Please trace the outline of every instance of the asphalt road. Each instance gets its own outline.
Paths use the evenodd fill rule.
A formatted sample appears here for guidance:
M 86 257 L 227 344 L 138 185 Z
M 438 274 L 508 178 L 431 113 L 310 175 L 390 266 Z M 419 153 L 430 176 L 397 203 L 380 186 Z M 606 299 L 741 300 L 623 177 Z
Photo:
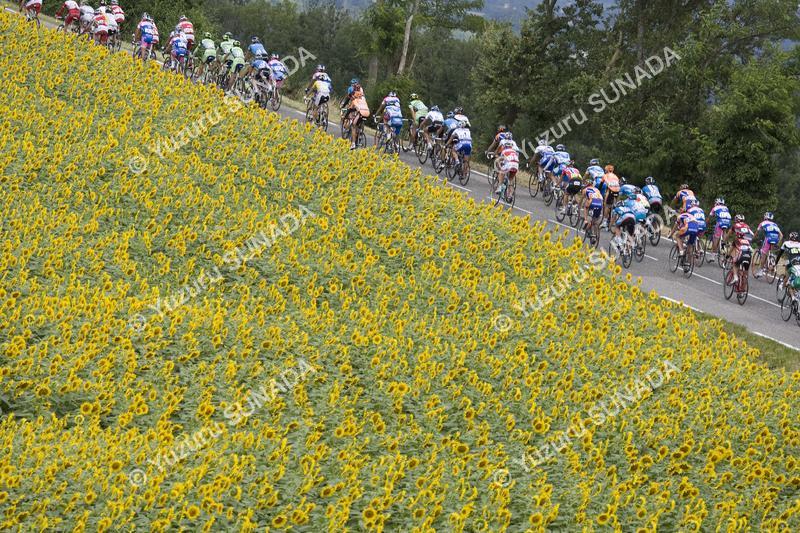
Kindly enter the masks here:
M 708 263 L 696 269 L 691 278 L 687 280 L 679 270 L 674 274 L 669 271 L 669 253 L 673 243 L 663 237 L 657 247 L 647 246 L 646 256 L 641 263 L 634 261 L 628 270 L 631 274 L 642 278 L 642 289 L 646 291 L 654 290 L 665 299 L 682 303 L 689 307 L 743 326 L 753 333 L 770 339 L 800 351 L 800 329 L 794 319 L 784 323 L 780 316 L 780 306 L 775 299 L 775 285 L 751 278 L 749 296 L 745 304 L 741 307 L 736 301 L 735 295 L 730 301 L 723 297 L 722 270 L 715 264 Z M 531 223 L 543 220 L 555 229 L 574 231 L 570 226 L 556 222 L 554 206 L 546 206 L 540 196 L 534 199 L 529 196 L 526 177 L 518 182 L 516 203 L 512 210 L 520 216 L 528 216 Z M 491 201 L 485 166 L 474 165 L 467 187 L 441 180 L 442 185 L 450 187 L 479 201 Z M 426 174 L 436 176 L 429 162 L 422 166 L 412 152 L 400 154 L 401 161 L 413 167 L 422 167 Z M 282 116 L 293 119 L 304 119 L 304 113 L 285 104 L 279 112 Z M 328 131 L 333 135 L 339 135 L 339 125 L 333 116 Z M 601 230 L 600 248 L 605 249 L 611 234 Z M 41 16 L 43 26 L 54 27 L 53 18 Z M 368 147 L 373 145 L 373 138 L 368 134 Z

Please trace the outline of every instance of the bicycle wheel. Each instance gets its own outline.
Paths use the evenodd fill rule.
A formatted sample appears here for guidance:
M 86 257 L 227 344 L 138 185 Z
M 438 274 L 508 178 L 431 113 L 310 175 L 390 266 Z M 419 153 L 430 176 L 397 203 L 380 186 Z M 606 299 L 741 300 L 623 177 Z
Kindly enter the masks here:
M 745 275 L 740 278 L 737 289 L 737 301 L 740 305 L 744 305 L 748 297 L 749 291 L 749 277 Z
M 56 32 L 65 32 L 65 27 L 63 23 L 62 23 L 58 25 L 56 29 Z
M 648 219 L 649 241 L 652 246 L 657 246 L 660 241 L 662 228 L 660 217 L 658 215 L 652 214 Z
M 459 181 L 462 186 L 466 186 L 469 181 L 471 172 L 471 167 L 469 163 L 462 161 L 459 167 L 458 177 Z
M 516 179 L 508 180 L 508 185 L 505 192 L 505 201 L 512 209 L 515 204 L 516 196 Z
M 625 242 L 623 246 L 623 250 L 621 254 L 622 264 L 624 268 L 628 269 L 632 263 L 633 257 L 633 250 L 627 236 Z
M 367 140 L 362 126 L 359 131 L 357 139 L 357 147 L 365 148 L 367 145 Z
M 795 301 L 791 298 L 784 298 L 781 302 L 781 317 L 784 321 L 788 322 L 791 318 L 794 313 L 795 309 Z
M 642 227 L 635 236 L 636 240 L 634 250 L 634 256 L 637 262 L 642 262 L 644 258 L 646 250 L 647 236 L 646 232 Z
M 544 183 L 542 194 L 543 194 L 543 198 L 545 205 L 549 206 L 552 203 L 554 196 L 551 180 L 546 179 Z
M 560 193 L 560 189 L 555 192 L 556 200 L 554 208 L 555 210 L 555 216 L 558 221 L 561 222 L 563 221 L 566 215 L 566 210 L 563 205 L 564 195 Z
M 774 283 L 777 277 L 777 270 L 776 259 L 774 255 L 770 252 L 767 257 L 767 269 L 765 274 L 766 280 L 769 284 Z
M 756 250 L 753 254 L 751 265 L 752 269 L 751 270 L 751 274 L 753 275 L 754 279 L 763 267 L 762 262 L 763 258 L 760 250 Z
M 732 268 L 728 268 L 723 271 L 723 292 L 726 300 L 730 300 L 734 292 L 735 288 L 732 282 L 733 281 L 734 273 Z
M 313 123 L 314 119 L 313 118 L 313 113 L 311 108 L 309 107 L 306 112 L 305 118 L 305 122 L 306 124 Z
M 577 228 L 579 223 L 581 219 L 578 207 L 574 202 L 570 202 L 568 206 L 568 212 L 570 223 L 573 227 Z
M 538 196 L 540 189 L 540 183 L 538 178 L 534 172 L 528 172 L 529 179 L 528 180 L 528 188 L 530 196 L 534 198 Z
M 718 251 L 717 256 L 717 262 L 719 267 L 725 269 L 726 258 L 728 257 L 728 245 L 724 242 L 720 242 Z
M 278 89 L 275 89 L 272 93 L 269 102 L 270 108 L 275 112 L 279 112 L 282 102 L 282 96 Z
M 319 118 L 320 126 L 326 133 L 329 125 L 329 120 L 328 109 L 327 104 L 324 104 L 320 112 Z
M 776 285 L 776 299 L 778 303 L 782 303 L 786 297 L 788 292 L 788 288 L 786 285 L 786 277 L 781 276 Z
M 415 147 L 415 152 L 419 161 L 422 166 L 427 162 L 429 154 L 427 143 L 424 138 L 420 138 Z
M 495 207 L 497 206 L 504 197 L 505 195 L 505 191 L 506 185 L 505 183 L 500 185 L 498 189 L 494 193 L 495 201 L 493 205 Z
M 676 272 L 680 263 L 680 258 L 678 249 L 677 244 L 674 244 L 671 250 L 670 255 L 670 264 L 669 262 L 671 272 L 674 273 Z

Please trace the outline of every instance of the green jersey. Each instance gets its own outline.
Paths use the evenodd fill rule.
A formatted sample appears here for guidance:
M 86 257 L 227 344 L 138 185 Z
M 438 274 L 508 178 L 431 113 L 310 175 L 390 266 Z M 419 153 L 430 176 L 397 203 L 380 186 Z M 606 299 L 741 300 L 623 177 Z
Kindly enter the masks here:
M 245 55 L 243 51 L 240 47 L 231 47 L 229 51 L 229 55 L 234 59 L 244 59 Z
M 429 110 L 421 100 L 417 99 L 411 101 L 409 105 L 413 113 L 415 119 L 426 116 Z
M 205 57 L 209 55 L 214 56 L 216 53 L 216 46 L 215 42 L 211 39 L 206 38 L 201 40 L 200 44 L 197 48 L 194 55 L 198 57 L 201 55 Z
M 233 40 L 225 40 L 227 41 L 223 41 L 219 44 L 222 55 L 226 55 L 231 49 L 233 46 Z

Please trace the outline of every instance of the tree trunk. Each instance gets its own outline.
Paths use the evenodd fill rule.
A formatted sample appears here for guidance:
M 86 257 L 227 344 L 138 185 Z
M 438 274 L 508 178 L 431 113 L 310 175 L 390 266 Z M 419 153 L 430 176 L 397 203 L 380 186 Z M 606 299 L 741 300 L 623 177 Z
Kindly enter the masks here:
M 639 65 L 643 64 L 645 57 L 644 52 L 645 14 L 645 4 L 646 0 L 637 0 L 637 57 Z
M 411 32 L 414 18 L 418 10 L 419 4 L 419 0 L 414 0 L 414 3 L 411 12 L 406 20 L 403 45 L 399 66 L 397 71 L 397 75 L 402 75 L 405 69 L 406 62 L 410 40 Z
M 368 78 L 367 82 L 370 87 L 374 87 L 377 82 L 379 62 L 377 55 L 372 55 L 369 61 L 368 74 Z

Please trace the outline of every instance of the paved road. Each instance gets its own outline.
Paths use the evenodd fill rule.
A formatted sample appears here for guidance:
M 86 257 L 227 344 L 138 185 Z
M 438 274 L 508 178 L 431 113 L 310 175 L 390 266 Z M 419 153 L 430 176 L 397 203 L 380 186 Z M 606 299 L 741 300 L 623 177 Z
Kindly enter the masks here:
M 657 247 L 647 246 L 646 255 L 642 263 L 633 262 L 629 270 L 631 274 L 642 278 L 642 288 L 647 291 L 652 289 L 666 299 L 682 302 L 692 308 L 744 326 L 757 335 L 769 338 L 787 346 L 800 350 L 800 329 L 794 319 L 787 323 L 781 321 L 780 306 L 775 299 L 775 285 L 770 285 L 763 281 L 751 279 L 749 296 L 744 306 L 740 306 L 733 297 L 730 301 L 723 299 L 722 270 L 715 264 L 707 264 L 696 270 L 690 279 L 684 278 L 680 270 L 674 274 L 669 271 L 668 258 L 673 242 L 663 238 Z M 518 183 L 516 203 L 512 211 L 521 216 L 529 216 L 531 222 L 543 220 L 554 228 L 576 232 L 572 227 L 560 223 L 555 219 L 553 206 L 547 207 L 540 196 L 535 199 L 531 198 L 527 189 L 527 177 Z M 486 166 L 476 166 L 466 187 L 448 181 L 446 185 L 479 201 L 494 201 L 490 198 Z M 281 107 L 280 114 L 288 118 L 302 119 L 305 113 L 289 107 Z M 421 167 L 415 155 L 410 152 L 399 155 L 401 160 L 413 167 Z M 602 230 L 600 248 L 606 247 L 611 234 Z M 328 131 L 334 135 L 339 134 L 339 124 L 331 122 Z M 424 173 L 436 176 L 429 162 L 424 165 Z M 368 146 L 374 141 L 369 137 Z
M 787 324 L 780 319 L 780 307 L 775 300 L 775 287 L 759 280 L 751 280 L 749 297 L 745 305 L 740 307 L 734 298 L 730 301 L 723 299 L 722 272 L 715 264 L 707 264 L 697 269 L 690 279 L 685 279 L 679 271 L 673 275 L 668 268 L 668 256 L 673 242 L 663 238 L 657 247 L 648 246 L 646 255 L 642 263 L 633 262 L 629 270 L 634 276 L 642 277 L 642 288 L 647 291 L 653 289 L 664 298 L 673 301 L 682 302 L 690 308 L 720 317 L 745 327 L 755 334 L 768 338 L 800 351 L 800 328 L 793 319 Z M 574 229 L 555 220 L 553 207 L 546 207 L 540 196 L 536 199 L 529 198 L 526 182 L 519 181 L 516 203 L 512 211 L 521 216 L 528 216 L 531 222 L 543 220 L 556 229 L 567 229 L 574 233 Z M 479 201 L 490 201 L 486 167 L 473 169 L 471 178 L 466 187 L 453 183 L 442 181 L 443 185 L 449 186 Z M 279 112 L 283 117 L 303 119 L 305 113 L 284 105 Z M 413 152 L 400 155 L 402 161 L 414 167 L 421 167 Z M 328 132 L 338 136 L 340 126 L 332 121 Z M 56 26 L 52 18 L 41 16 L 43 25 L 50 27 Z M 602 231 L 600 247 L 606 246 L 610 235 Z M 426 174 L 435 175 L 429 163 L 422 168 Z M 373 139 L 369 137 L 367 145 L 372 146 Z

